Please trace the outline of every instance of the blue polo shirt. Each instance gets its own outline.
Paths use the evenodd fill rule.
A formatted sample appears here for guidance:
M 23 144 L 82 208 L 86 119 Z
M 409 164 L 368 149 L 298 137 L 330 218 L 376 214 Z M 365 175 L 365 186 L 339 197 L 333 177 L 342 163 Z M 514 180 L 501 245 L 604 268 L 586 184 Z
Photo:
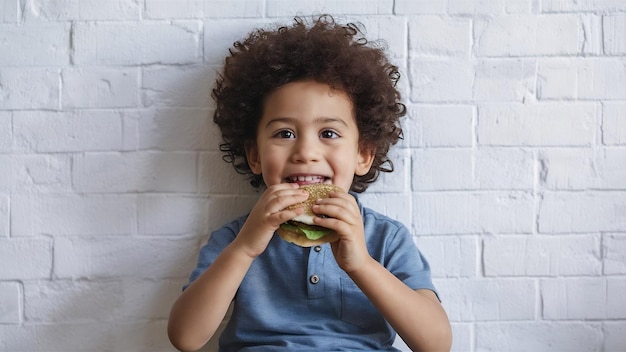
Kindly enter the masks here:
M 328 351 L 351 350 L 395 350 L 392 346 L 396 334 L 383 317 L 343 270 L 339 268 L 334 258 L 329 244 L 308 248 L 303 248 L 284 241 L 275 234 L 265 252 L 255 259 L 241 284 L 233 303 L 233 314 L 220 339 L 220 351 L 298 351 L 307 350 Z M 370 255 L 412 289 L 429 289 L 434 291 L 428 263 L 416 247 L 408 230 L 399 222 L 358 204 L 364 223 L 366 242 Z M 235 237 L 247 219 L 244 215 L 214 232 L 200 251 L 197 268 L 191 274 L 189 283 L 197 279 Z

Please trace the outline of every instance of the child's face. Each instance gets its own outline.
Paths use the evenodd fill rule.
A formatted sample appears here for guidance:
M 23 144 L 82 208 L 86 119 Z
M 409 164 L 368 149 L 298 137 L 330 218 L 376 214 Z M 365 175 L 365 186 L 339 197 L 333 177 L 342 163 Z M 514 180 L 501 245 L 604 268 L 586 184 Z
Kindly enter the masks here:
M 255 174 L 262 174 L 265 183 L 268 187 L 279 183 L 296 182 L 301 185 L 315 183 L 331 183 L 346 190 L 350 189 L 354 175 L 365 175 L 369 170 L 373 160 L 372 151 L 359 149 L 359 133 L 354 114 L 351 100 L 345 92 L 331 89 L 328 85 L 311 81 L 298 81 L 283 85 L 266 97 L 262 117 L 258 126 L 256 143 L 247 149 L 247 156 L 250 167 Z

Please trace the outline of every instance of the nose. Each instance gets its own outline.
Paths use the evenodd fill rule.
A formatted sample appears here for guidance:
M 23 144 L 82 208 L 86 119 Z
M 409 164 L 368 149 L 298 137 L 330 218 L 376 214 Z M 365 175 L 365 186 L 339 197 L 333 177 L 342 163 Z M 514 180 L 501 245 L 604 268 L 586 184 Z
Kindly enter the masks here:
M 298 163 L 303 163 L 314 162 L 319 161 L 319 149 L 314 138 L 307 136 L 302 136 L 297 138 L 296 142 L 293 147 L 292 154 L 291 158 L 293 162 Z

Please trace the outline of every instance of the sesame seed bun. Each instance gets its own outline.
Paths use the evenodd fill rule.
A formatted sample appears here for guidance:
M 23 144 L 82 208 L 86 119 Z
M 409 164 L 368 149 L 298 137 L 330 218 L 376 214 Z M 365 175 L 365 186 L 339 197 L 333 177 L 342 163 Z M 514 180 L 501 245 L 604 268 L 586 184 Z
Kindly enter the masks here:
M 344 192 L 341 188 L 330 184 L 311 184 L 299 187 L 309 193 L 307 200 L 289 207 L 286 209 L 304 208 L 304 213 L 301 215 L 292 219 L 288 223 L 282 224 L 277 231 L 278 235 L 284 240 L 302 247 L 309 247 L 335 241 L 339 238 L 335 232 L 313 224 L 313 219 L 315 216 L 311 208 L 317 199 L 328 198 L 330 193 L 334 191 Z M 310 238 L 300 229 L 303 228 L 316 230 L 322 230 L 327 233 L 319 238 Z

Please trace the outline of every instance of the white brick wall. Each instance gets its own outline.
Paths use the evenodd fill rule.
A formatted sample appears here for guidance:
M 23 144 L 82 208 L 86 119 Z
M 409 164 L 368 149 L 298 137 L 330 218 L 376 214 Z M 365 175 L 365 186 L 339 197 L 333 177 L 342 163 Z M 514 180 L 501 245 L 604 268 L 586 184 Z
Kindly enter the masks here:
M 220 159 L 217 132 L 211 122 L 210 88 L 229 45 L 255 27 L 289 20 L 293 15 L 330 12 L 340 19 L 364 23 L 370 37 L 386 39 L 393 59 L 402 69 L 401 89 L 408 109 L 404 140 L 392 153 L 398 171 L 384 177 L 361 198 L 368 205 L 404 222 L 415 234 L 415 240 L 430 261 L 435 281 L 454 328 L 454 351 L 623 351 L 626 343 L 626 2 L 622 0 L 584 1 L 548 0 L 359 0 L 294 2 L 281 0 L 130 0 L 90 1 L 0 0 L 0 351 L 172 351 L 165 333 L 168 311 L 195 262 L 197 251 L 212 229 L 249 209 L 257 194 Z

